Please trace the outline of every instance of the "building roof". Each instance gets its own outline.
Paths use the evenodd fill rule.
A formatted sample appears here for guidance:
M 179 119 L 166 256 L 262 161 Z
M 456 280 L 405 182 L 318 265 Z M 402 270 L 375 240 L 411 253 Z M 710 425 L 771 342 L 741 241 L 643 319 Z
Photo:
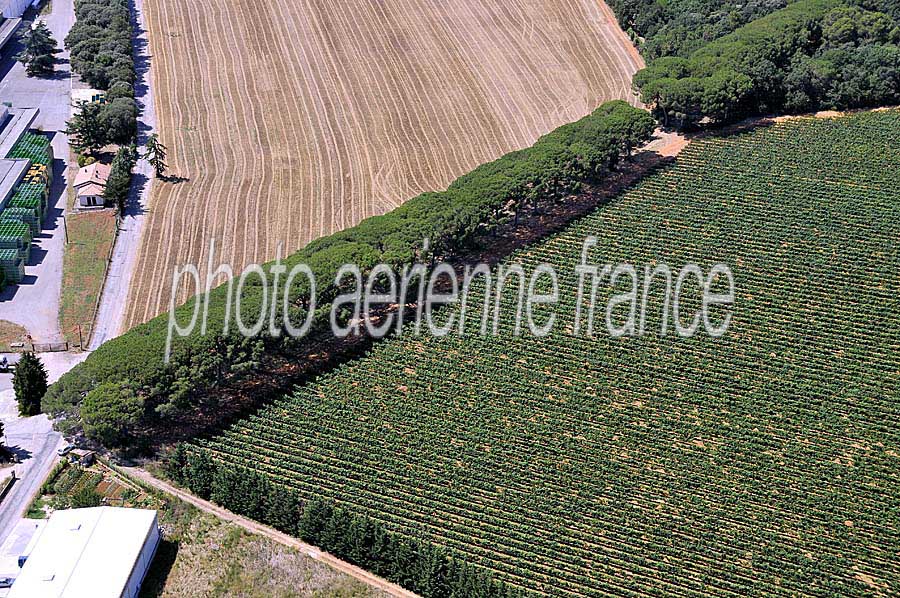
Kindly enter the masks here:
M 36 108 L 29 108 L 25 109 L 17 108 L 8 108 L 11 117 L 6 123 L 2 123 L 2 128 L 0 128 L 0 159 L 6 158 L 20 139 L 31 126 L 40 111 Z
M 102 194 L 102 188 L 105 188 L 110 172 L 110 166 L 96 162 L 80 169 L 76 175 L 74 181 L 74 187 L 81 193 L 80 188 L 86 185 L 100 185 Z
M 77 196 L 102 196 L 105 191 L 105 186 L 95 183 L 88 183 L 77 189 Z
M 14 38 L 23 19 L 19 18 L 6 18 L 0 26 L 0 49 L 3 49 L 6 45 L 9 42 Z M 4 2 L 0 0 L 0 6 L 5 10 Z
M 106 507 L 55 511 L 51 516 L 9 593 L 9 598 L 118 598 L 125 588 L 147 538 L 157 521 L 157 512 L 152 510 Z
M 4 208 L 6 203 L 13 195 L 16 187 L 25 175 L 30 165 L 29 160 L 0 160 L 0 209 Z

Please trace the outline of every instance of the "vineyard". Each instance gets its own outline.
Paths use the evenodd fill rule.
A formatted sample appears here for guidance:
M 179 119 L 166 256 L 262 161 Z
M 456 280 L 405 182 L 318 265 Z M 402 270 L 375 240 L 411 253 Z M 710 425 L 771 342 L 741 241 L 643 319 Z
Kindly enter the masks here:
M 191 449 L 213 456 L 221 468 L 264 472 L 274 483 L 297 490 L 305 500 L 319 496 L 404 534 L 445 546 L 515 587 L 546 596 L 891 596 L 900 593 L 900 276 L 900 153 L 896 146 L 900 112 L 886 111 L 835 119 L 800 119 L 692 143 L 673 166 L 650 177 L 564 231 L 513 256 L 527 268 L 548 262 L 559 272 L 561 305 L 555 333 L 543 339 L 504 337 L 397 338 L 377 344 L 366 357 L 343 366 Z M 730 331 L 722 338 L 572 336 L 577 264 L 587 235 L 598 236 L 595 262 L 710 266 L 720 261 L 732 267 L 737 292 Z
M 148 320 L 168 307 L 172 272 L 177 264 L 206 264 L 211 240 L 216 240 L 216 263 L 229 263 L 237 273 L 246 265 L 273 260 L 280 243 L 283 257 L 316 239 L 386 212 L 422 192 L 443 189 L 458 176 L 515 149 L 527 148 L 541 135 L 588 114 L 605 100 L 622 99 L 635 103 L 630 78 L 644 63 L 603 3 L 596 0 L 481 2 L 470 0 L 382 2 L 334 2 L 330 0 L 279 0 L 274 2 L 150 0 L 145 4 L 153 59 L 152 70 L 161 138 L 170 149 L 168 164 L 178 183 L 156 181 L 125 316 L 128 329 Z M 176 304 L 192 294 L 185 289 Z

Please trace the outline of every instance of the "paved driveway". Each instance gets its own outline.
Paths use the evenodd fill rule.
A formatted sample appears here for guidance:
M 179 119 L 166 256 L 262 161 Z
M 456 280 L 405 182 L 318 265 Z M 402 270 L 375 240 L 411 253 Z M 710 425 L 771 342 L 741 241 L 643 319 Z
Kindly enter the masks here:
M 19 418 L 11 381 L 12 375 L 0 372 L 0 420 L 4 422 L 6 436 L 5 444 L 19 455 L 21 463 L 14 466 L 18 480 L 0 504 L 0 546 L 4 542 L 26 510 L 31 499 L 58 458 L 56 451 L 62 444 L 62 436 L 52 430 L 52 425 L 46 415 L 24 418 Z M 50 382 L 54 381 L 76 364 L 86 358 L 88 354 L 54 353 L 40 356 L 48 371 Z M 19 355 L 7 355 L 11 363 L 17 361 Z M 5 468 L 0 477 L 5 477 L 8 473 Z
M 0 319 L 14 322 L 25 327 L 36 342 L 58 342 L 62 340 L 58 317 L 64 247 L 64 214 L 66 206 L 66 161 L 69 155 L 68 141 L 64 132 L 70 113 L 71 80 L 67 52 L 59 53 L 56 74 L 51 78 L 28 78 L 22 65 L 11 59 L 18 52 L 19 42 L 15 41 L 8 45 L 0 63 L 0 102 L 9 102 L 15 107 L 38 107 L 40 112 L 33 126 L 51 138 L 56 160 L 54 165 L 55 177 L 51 187 L 50 208 L 41 234 L 36 237 L 30 260 L 26 265 L 26 277 L 22 284 L 8 287 L 0 296 Z M 60 46 L 75 20 L 72 0 L 52 0 L 52 13 L 39 17 L 47 24 Z M 23 23 L 23 28 L 31 25 Z
M 90 350 L 94 350 L 106 341 L 116 337 L 123 332 L 124 313 L 142 234 L 154 173 L 153 167 L 142 157 L 136 164 L 130 192 L 113 252 L 96 318 L 95 326 L 90 343 Z M 137 79 L 135 87 L 135 97 L 140 110 L 138 129 L 138 143 L 141 156 L 146 150 L 146 140 L 156 127 L 155 107 L 150 78 L 150 48 L 142 0 L 133 0 L 133 13 L 134 34 L 133 43 Z

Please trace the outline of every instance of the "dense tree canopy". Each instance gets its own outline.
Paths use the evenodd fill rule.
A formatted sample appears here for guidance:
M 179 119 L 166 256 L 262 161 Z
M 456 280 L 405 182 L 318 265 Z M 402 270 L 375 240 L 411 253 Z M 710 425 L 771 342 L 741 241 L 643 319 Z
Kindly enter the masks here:
M 65 39 L 66 46 L 70 51 L 72 68 L 85 81 L 94 88 L 106 90 L 120 81 L 133 87 L 135 80 L 135 72 L 132 47 L 132 33 L 129 8 L 126 0 L 75 0 L 76 22 Z
M 109 447 L 120 447 L 129 437 L 128 430 L 139 421 L 143 413 L 144 400 L 134 392 L 126 382 L 102 384 L 87 394 L 81 406 L 81 412 L 86 436 Z
M 778 2 L 749 4 L 741 14 L 764 16 L 746 22 L 741 18 L 732 19 L 731 24 L 741 24 L 731 32 L 704 42 L 663 48 L 659 39 L 666 39 L 692 12 L 677 12 L 689 4 L 675 2 L 667 3 L 652 26 L 646 23 L 648 38 L 644 45 L 645 53 L 652 58 L 647 67 L 635 75 L 634 86 L 663 123 L 680 127 L 723 124 L 755 114 L 855 108 L 900 102 L 900 78 L 898 74 L 898 46 L 900 27 L 892 13 L 878 11 L 880 2 L 832 0 L 799 0 L 779 9 Z M 635 4 L 620 2 L 620 18 L 628 19 Z

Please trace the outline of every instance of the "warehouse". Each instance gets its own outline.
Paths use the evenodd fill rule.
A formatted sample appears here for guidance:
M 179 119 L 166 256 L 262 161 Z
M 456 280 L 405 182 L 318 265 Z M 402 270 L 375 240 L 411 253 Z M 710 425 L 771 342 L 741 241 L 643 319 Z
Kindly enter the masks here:
M 0 14 L 8 19 L 16 18 L 22 16 L 29 6 L 38 4 L 35 0 L 0 0 Z
M 107 507 L 92 508 L 63 510 L 54 512 L 39 536 L 13 585 L 9 598 L 133 598 L 137 596 L 160 540 L 157 511 L 149 510 Z

